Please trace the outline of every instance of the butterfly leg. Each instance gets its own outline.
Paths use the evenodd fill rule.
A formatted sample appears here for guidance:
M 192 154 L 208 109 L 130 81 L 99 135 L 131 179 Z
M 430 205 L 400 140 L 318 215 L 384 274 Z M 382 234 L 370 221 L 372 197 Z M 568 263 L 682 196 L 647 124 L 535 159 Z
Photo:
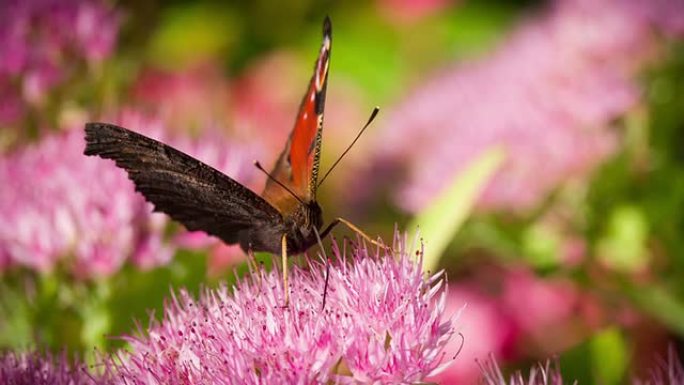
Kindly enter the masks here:
M 284 234 L 281 239 L 282 250 L 281 255 L 282 253 L 283 284 L 285 300 L 284 308 L 288 307 L 289 303 L 289 292 L 288 277 L 287 254 L 287 238 L 285 234 Z
M 257 284 L 260 291 L 262 286 L 262 270 L 259 265 L 257 261 L 251 248 L 249 248 L 247 252 L 247 262 L 249 269 L 254 273 L 251 275 L 257 275 Z
M 323 294 L 321 311 L 324 311 L 325 309 L 327 294 L 329 281 L 330 265 L 330 261 L 326 259 L 326 272 L 325 277 Z
M 388 246 L 380 243 L 374 240 L 364 232 L 352 223 L 345 219 L 344 218 L 338 217 L 330 223 L 326 229 L 320 234 L 323 239 L 337 224 L 342 223 L 350 229 L 355 232 L 359 235 L 364 239 L 374 245 L 386 249 L 390 250 L 392 249 Z

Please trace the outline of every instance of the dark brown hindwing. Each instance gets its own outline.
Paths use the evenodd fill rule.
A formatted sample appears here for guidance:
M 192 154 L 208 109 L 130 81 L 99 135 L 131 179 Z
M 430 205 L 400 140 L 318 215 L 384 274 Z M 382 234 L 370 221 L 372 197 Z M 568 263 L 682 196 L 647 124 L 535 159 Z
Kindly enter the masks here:
M 282 226 L 282 217 L 278 211 L 261 197 L 221 172 L 182 152 L 160 142 L 115 125 L 100 123 L 87 123 L 85 127 L 86 141 L 85 155 L 95 155 L 115 161 L 117 166 L 126 170 L 138 191 L 155 206 L 155 211 L 164 212 L 192 231 L 201 230 L 218 237 L 228 244 L 239 243 L 241 234 L 261 228 Z

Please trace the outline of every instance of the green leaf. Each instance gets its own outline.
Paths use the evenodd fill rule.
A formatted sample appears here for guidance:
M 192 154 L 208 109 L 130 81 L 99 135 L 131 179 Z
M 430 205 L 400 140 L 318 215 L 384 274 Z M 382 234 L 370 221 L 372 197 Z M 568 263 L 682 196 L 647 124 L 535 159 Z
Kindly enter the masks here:
M 473 161 L 471 165 L 460 173 L 448 188 L 424 210 L 416 216 L 409 226 L 409 230 L 419 226 L 426 240 L 426 245 L 424 257 L 424 265 L 426 270 L 433 270 L 437 265 L 439 259 L 460 227 L 471 212 L 477 200 L 487 183 L 504 160 L 504 151 L 500 148 L 494 148 L 486 151 Z
M 538 269 L 545 269 L 554 267 L 559 264 L 561 243 L 560 236 L 551 228 L 540 223 L 536 223 L 526 228 L 523 233 L 522 242 L 524 252 L 524 258 L 534 267 Z
M 82 304 L 78 309 L 82 322 L 80 333 L 81 341 L 86 348 L 96 347 L 99 349 L 105 348 L 107 335 L 111 331 L 112 323 L 112 317 L 107 306 L 107 302 L 112 294 L 107 280 L 101 280 L 92 289 L 87 292 L 87 297 L 82 300 Z
M 608 328 L 593 337 L 590 343 L 590 350 L 592 358 L 592 363 L 594 379 L 594 383 L 598 384 L 611 385 L 618 384 L 624 375 L 629 359 L 627 355 L 628 348 L 623 337 L 618 328 Z
M 355 20 L 348 22 L 335 20 L 333 70 L 331 74 L 331 84 L 339 84 L 337 79 L 345 77 L 355 79 L 365 90 L 369 99 L 376 102 L 387 99 L 400 92 L 406 75 L 407 64 L 400 54 L 399 41 L 395 33 L 371 18 L 366 18 L 362 20 Z M 317 33 L 310 36 L 312 41 L 307 44 L 306 51 L 310 51 L 312 46 L 316 47 L 320 38 Z M 378 71 L 378 63 L 382 63 L 382 71 Z
M 0 281 L 0 349 L 26 349 L 30 347 L 33 340 L 31 325 L 31 314 L 29 300 L 25 294 L 18 288 L 6 282 Z
M 149 51 L 152 60 L 159 66 L 165 68 L 179 68 L 218 56 L 228 51 L 235 44 L 238 37 L 237 18 L 225 7 L 203 4 L 187 4 L 168 8 L 162 15 L 160 24 L 152 37 Z
M 483 2 L 472 1 L 461 3 L 450 12 L 441 14 L 450 21 L 446 24 L 448 31 L 449 54 L 461 57 L 471 56 L 489 51 L 506 36 L 506 32 L 520 16 L 521 9 L 507 2 Z
M 684 304 L 673 295 L 662 287 L 658 286 L 632 286 L 625 289 L 626 293 L 631 297 L 633 301 L 639 308 L 652 316 L 667 326 L 673 331 L 677 333 L 681 336 L 684 336 Z
M 642 270 L 647 266 L 650 260 L 647 246 L 649 227 L 648 221 L 642 209 L 633 205 L 621 205 L 614 209 L 610 217 L 607 234 L 597 243 L 598 258 L 606 265 L 618 271 L 630 273 Z

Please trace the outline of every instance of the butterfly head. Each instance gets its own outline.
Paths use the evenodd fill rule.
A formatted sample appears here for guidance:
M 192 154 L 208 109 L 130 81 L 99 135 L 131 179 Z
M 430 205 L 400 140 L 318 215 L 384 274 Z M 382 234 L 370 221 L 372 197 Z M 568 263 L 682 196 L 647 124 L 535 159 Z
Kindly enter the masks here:
M 298 205 L 294 212 L 285 218 L 285 222 L 287 227 L 288 245 L 290 252 L 297 253 L 304 251 L 317 242 L 316 231 L 321 229 L 323 222 L 322 211 L 318 203 L 314 199 L 301 205 Z
M 307 204 L 308 219 L 307 222 L 309 228 L 316 227 L 314 228 L 319 229 L 322 227 L 323 223 L 322 209 L 316 201 L 312 201 Z
M 322 210 L 318 203 L 314 200 L 313 200 L 301 206 L 299 217 L 297 223 L 298 230 L 304 238 L 308 238 L 315 237 L 314 228 L 317 230 L 321 228 L 323 224 Z

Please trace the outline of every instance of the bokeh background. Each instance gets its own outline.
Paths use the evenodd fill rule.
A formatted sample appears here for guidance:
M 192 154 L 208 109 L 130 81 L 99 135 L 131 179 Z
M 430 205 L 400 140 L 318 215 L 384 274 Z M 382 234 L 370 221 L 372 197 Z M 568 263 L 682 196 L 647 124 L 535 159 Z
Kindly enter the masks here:
M 475 360 L 495 356 L 503 367 L 513 370 L 557 354 L 566 379 L 609 385 L 623 383 L 653 366 L 669 347 L 683 348 L 684 321 L 684 0 L 630 0 L 482 1 L 419 0 L 247 2 L 190 1 L 7 0 L 0 5 L 0 349 L 65 349 L 88 356 L 95 349 L 112 351 L 126 344 L 113 336 L 130 333 L 158 313 L 171 290 L 216 285 L 246 271 L 244 253 L 199 233 L 188 233 L 161 214 L 153 214 L 123 173 L 109 161 L 83 157 L 83 122 L 103 119 L 161 139 L 220 169 L 258 192 L 266 177 L 251 165 L 254 158 L 269 166 L 283 148 L 319 48 L 322 18 L 331 16 L 334 31 L 323 144 L 322 170 L 327 170 L 356 134 L 375 105 L 381 106 L 380 116 L 321 188 L 318 196 L 327 219 L 343 215 L 372 235 L 390 239 L 395 226 L 423 239 L 431 270 L 445 269 L 449 279 L 449 306 L 464 338 L 452 342 L 453 364 L 433 382 L 475 384 L 480 372 Z M 339 227 L 335 237 L 355 236 Z

